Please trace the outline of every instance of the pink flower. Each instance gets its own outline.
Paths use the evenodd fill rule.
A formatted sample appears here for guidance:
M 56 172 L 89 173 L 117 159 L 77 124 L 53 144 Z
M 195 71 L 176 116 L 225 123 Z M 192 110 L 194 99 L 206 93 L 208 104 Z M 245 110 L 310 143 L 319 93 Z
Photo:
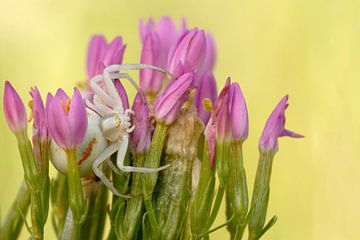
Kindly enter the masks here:
M 132 109 L 135 113 L 135 115 L 132 120 L 132 121 L 135 126 L 135 128 L 131 136 L 131 145 L 134 152 L 138 153 L 142 153 L 146 151 L 150 146 L 151 138 L 153 127 L 149 120 L 149 111 L 147 103 L 144 101 L 145 97 L 143 92 L 138 92 L 134 100 L 133 104 Z
M 42 98 L 39 91 L 37 87 L 35 87 L 30 89 L 30 94 L 33 100 L 32 103 L 32 107 L 33 127 L 33 141 L 35 137 L 37 139 L 40 141 L 46 141 L 49 137 L 47 124 L 46 119 L 45 109 Z
M 146 36 L 143 45 L 141 56 L 141 63 L 149 64 L 160 67 L 165 67 L 167 61 L 163 57 L 163 51 L 160 40 L 156 32 L 149 32 Z M 161 89 L 164 76 L 161 72 L 148 69 L 141 69 L 140 72 L 140 87 L 144 90 L 146 94 L 156 95 Z
M 186 30 L 176 43 L 170 50 L 168 57 L 168 71 L 174 73 L 179 63 L 183 64 L 187 64 L 194 70 L 198 71 L 202 65 L 205 57 L 206 51 L 206 38 L 204 30 L 192 29 L 194 30 Z
M 212 114 L 208 122 L 204 131 L 205 138 L 207 141 L 208 145 L 208 149 L 210 161 L 210 165 L 212 169 L 214 167 L 215 159 L 216 133 L 215 116 Z
M 214 104 L 216 100 L 217 96 L 217 88 L 216 81 L 214 77 L 211 73 L 212 72 L 207 72 L 201 79 L 198 86 L 197 85 L 197 90 L 195 94 L 194 103 L 194 105 L 197 109 L 199 117 L 203 122 L 206 125 L 209 120 L 211 113 L 205 110 L 203 106 L 203 100 L 206 98 L 210 100 Z
M 74 93 L 71 99 L 66 95 L 62 89 L 58 90 L 55 96 L 53 96 L 49 93 L 47 97 L 46 107 L 46 111 L 47 121 L 50 133 L 53 139 L 61 148 L 66 149 L 72 149 L 76 148 L 80 144 L 81 144 L 85 136 L 88 122 L 85 104 L 78 89 L 74 87 Z
M 140 32 L 140 36 L 143 44 L 144 44 L 146 38 L 149 33 L 153 32 L 157 33 L 157 34 L 159 38 L 162 50 L 163 55 L 164 53 L 163 59 L 164 57 L 166 62 L 167 55 L 171 47 L 175 42 L 181 33 L 185 30 L 186 26 L 185 27 L 185 23 L 183 20 L 183 25 L 181 30 L 178 31 L 175 24 L 170 17 L 164 16 L 157 23 L 151 18 L 149 19 L 147 23 L 145 23 L 142 19 L 140 22 L 139 28 Z
M 122 102 L 123 108 L 124 109 L 129 109 L 129 102 L 127 94 L 124 87 L 119 79 L 115 79 L 114 81 L 114 85 L 119 95 Z
M 232 136 L 231 127 L 230 111 L 229 107 L 230 99 L 230 78 L 228 78 L 224 87 L 220 93 L 215 104 L 215 107 L 213 111 L 215 121 L 216 129 L 216 140 L 221 143 L 225 140 L 229 140 Z
M 105 67 L 114 64 L 121 64 L 126 45 L 124 45 L 121 37 L 119 36 L 113 39 L 111 43 L 107 44 L 104 36 L 100 35 L 94 35 L 90 41 L 88 49 L 87 60 L 87 64 L 88 80 L 98 74 L 102 74 Z
M 176 28 L 175 24 L 170 17 L 162 17 L 157 24 L 151 17 L 146 24 L 143 20 L 140 23 L 140 34 L 143 45 L 141 56 L 141 63 L 148 64 L 164 68 L 166 68 L 168 54 L 171 46 L 176 43 L 176 41 L 180 34 Z M 161 90 L 164 74 L 160 72 L 148 69 L 140 70 L 140 84 L 145 93 L 151 95 L 155 95 Z
M 300 138 L 304 137 L 304 136 L 291 131 L 285 129 L 285 111 L 288 106 L 288 97 L 286 94 L 275 108 L 268 119 L 259 141 L 259 149 L 263 152 L 270 151 L 275 153 L 278 149 L 278 138 L 280 137 L 287 136 L 295 138 Z
M 94 76 L 98 74 L 97 70 L 98 68 L 99 62 L 106 48 L 106 40 L 104 36 L 102 35 L 94 35 L 91 39 L 88 47 L 87 54 L 87 67 L 88 77 L 89 79 Z
M 188 98 L 189 94 L 188 93 L 193 84 L 194 78 L 194 73 L 185 73 L 179 77 L 179 78 L 172 82 L 162 94 L 158 96 L 154 104 L 153 110 L 155 117 L 157 121 L 164 122 L 169 125 L 175 120 L 179 111 L 184 103 Z
M 237 83 L 232 83 L 230 87 L 230 110 L 231 124 L 232 134 L 233 140 L 238 141 L 238 140 L 243 141 L 247 140 L 248 134 L 248 114 L 245 100 L 239 84 Z
M 198 74 L 201 79 L 203 75 L 203 74 L 207 72 L 212 72 L 214 69 L 215 64 L 216 60 L 216 48 L 214 40 L 211 34 L 210 33 L 206 33 L 206 54 L 203 63 L 202 63 Z
M 6 120 L 7 120 L 8 126 L 12 132 L 16 134 L 17 133 L 26 131 L 27 127 L 27 114 L 23 103 L 21 99 L 18 94 L 12 86 L 8 81 L 5 82 L 4 97 L 3 104 L 5 116 Z

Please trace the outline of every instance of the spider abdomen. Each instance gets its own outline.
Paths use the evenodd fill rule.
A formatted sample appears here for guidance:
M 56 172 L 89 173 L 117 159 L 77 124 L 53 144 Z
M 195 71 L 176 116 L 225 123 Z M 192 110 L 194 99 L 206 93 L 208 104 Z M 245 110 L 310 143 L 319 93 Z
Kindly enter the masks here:
M 88 125 L 87 131 L 83 141 L 81 145 L 77 149 L 77 154 L 78 164 L 81 176 L 89 176 L 92 172 L 92 165 L 94 161 L 100 153 L 102 153 L 107 146 L 107 141 L 102 133 L 99 125 L 100 121 L 100 116 L 96 113 L 88 108 L 87 107 Z M 67 160 L 65 151 L 58 146 L 53 140 L 50 147 L 50 159 L 55 168 L 63 174 L 67 174 Z

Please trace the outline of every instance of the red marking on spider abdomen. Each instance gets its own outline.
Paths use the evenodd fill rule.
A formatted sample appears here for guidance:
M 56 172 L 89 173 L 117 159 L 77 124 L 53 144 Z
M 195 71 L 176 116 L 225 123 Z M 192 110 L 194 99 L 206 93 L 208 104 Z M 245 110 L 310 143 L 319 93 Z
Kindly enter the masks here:
M 93 150 L 93 146 L 96 142 L 96 138 L 92 138 L 84 152 L 83 151 L 82 158 L 78 161 L 78 165 L 80 165 L 85 161 L 86 161 L 91 154 L 92 150 Z

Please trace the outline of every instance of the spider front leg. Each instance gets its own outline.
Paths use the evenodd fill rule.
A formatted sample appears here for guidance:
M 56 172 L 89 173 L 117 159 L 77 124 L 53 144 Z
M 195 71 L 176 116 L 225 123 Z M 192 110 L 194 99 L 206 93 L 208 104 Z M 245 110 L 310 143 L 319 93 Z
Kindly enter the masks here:
M 117 151 L 120 146 L 120 144 L 118 143 L 114 143 L 109 146 L 97 157 L 92 166 L 94 174 L 101 179 L 101 180 L 110 191 L 115 195 L 125 198 L 131 198 L 131 196 L 122 194 L 118 192 L 111 182 L 99 167 L 103 162 L 107 161 L 107 160 L 111 155 Z
M 128 166 L 124 166 L 124 160 L 125 156 L 128 146 L 129 141 L 128 136 L 124 136 L 122 140 L 124 140 L 120 143 L 120 147 L 117 154 L 117 165 L 119 169 L 125 172 L 132 172 L 147 173 L 151 173 L 160 171 L 165 169 L 170 166 L 169 164 L 158 168 L 152 168 L 138 167 Z

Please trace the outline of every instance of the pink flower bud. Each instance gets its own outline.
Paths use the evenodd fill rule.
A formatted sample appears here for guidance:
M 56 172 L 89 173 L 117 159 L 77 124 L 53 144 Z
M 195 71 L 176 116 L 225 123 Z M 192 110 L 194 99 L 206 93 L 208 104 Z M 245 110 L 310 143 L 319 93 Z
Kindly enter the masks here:
M 6 118 L 8 125 L 10 129 L 13 133 L 17 133 L 21 132 L 26 131 L 27 127 L 27 114 L 23 103 L 21 99 L 18 94 L 12 86 L 7 80 L 5 83 L 3 107 L 4 107 L 5 118 Z
M 146 36 L 143 45 L 141 56 L 141 63 L 148 64 L 160 67 L 165 67 L 166 61 L 162 56 L 161 42 L 156 32 L 149 32 Z M 158 71 L 147 69 L 141 69 L 140 72 L 140 87 L 144 90 L 146 94 L 156 95 L 161 89 L 164 76 L 164 74 Z
M 192 29 L 194 30 L 186 30 L 176 43 L 170 50 L 168 57 L 168 70 L 173 73 L 179 63 L 183 64 L 188 63 L 192 70 L 199 70 L 203 63 L 205 57 L 206 51 L 206 39 L 205 32 L 202 30 Z
M 237 83 L 232 83 L 230 87 L 230 112 L 231 122 L 232 134 L 233 140 L 238 141 L 238 140 L 243 141 L 247 140 L 248 134 L 248 114 L 245 100 L 239 84 Z
M 207 72 L 212 72 L 214 68 L 216 60 L 216 48 L 214 40 L 211 34 L 210 33 L 206 33 L 206 53 L 205 57 L 198 74 L 200 78 L 202 78 L 203 74 Z
M 259 145 L 259 149 L 263 152 L 270 151 L 275 153 L 278 149 L 278 138 L 283 136 L 287 136 L 295 138 L 300 138 L 304 137 L 304 136 L 291 131 L 285 129 L 285 111 L 288 106 L 288 97 L 286 94 L 282 99 L 273 111 L 267 121 L 264 129 L 260 138 Z
M 207 72 L 201 79 L 198 86 L 197 85 L 197 89 L 194 100 L 194 105 L 196 108 L 198 112 L 199 117 L 203 122 L 205 125 L 208 123 L 211 113 L 205 110 L 203 106 L 203 100 L 206 98 L 210 100 L 214 104 L 216 100 L 217 96 L 217 88 L 216 81 L 214 77 L 211 73 L 212 72 Z
M 46 119 L 45 108 L 39 91 L 37 87 L 35 87 L 30 89 L 30 94 L 33 100 L 32 105 L 33 128 L 33 143 L 36 138 L 36 141 L 46 141 L 49 137 L 47 124 Z
M 90 79 L 94 76 L 98 74 L 102 74 L 105 67 L 114 64 L 120 64 L 122 61 L 124 52 L 126 46 L 124 45 L 120 36 L 116 37 L 111 43 L 107 44 L 104 36 L 100 35 L 94 35 L 91 40 L 88 48 L 87 61 L 87 65 L 88 79 Z
M 123 108 L 125 109 L 129 109 L 129 102 L 127 94 L 124 87 L 119 79 L 115 79 L 114 81 L 114 85 L 117 90 L 119 95 L 122 102 Z
M 229 107 L 230 99 L 230 78 L 228 78 L 224 87 L 220 93 L 220 94 L 215 104 L 214 112 L 213 113 L 215 117 L 216 133 L 216 140 L 221 143 L 225 140 L 229 140 L 231 137 L 231 124 Z
M 162 94 L 157 97 L 153 107 L 153 111 L 155 115 L 156 120 L 159 121 L 164 122 L 169 125 L 175 120 L 179 111 L 184 103 L 188 98 L 188 93 L 193 84 L 194 78 L 194 73 L 185 73 L 177 79 L 171 83 Z
M 76 87 L 74 93 L 71 100 L 60 88 L 55 96 L 48 94 L 46 106 L 47 123 L 49 128 L 50 133 L 53 139 L 61 148 L 66 149 L 73 149 L 77 147 L 83 141 L 86 131 L 88 122 L 87 117 L 86 109 L 84 100 L 82 98 L 80 93 Z
M 145 44 L 145 40 L 148 33 L 154 32 L 158 34 L 160 42 L 161 45 L 160 45 L 165 58 L 166 59 L 171 46 L 172 46 L 178 37 L 179 35 L 179 31 L 177 31 L 176 25 L 172 20 L 170 17 L 165 16 L 160 19 L 158 23 L 154 23 L 156 22 L 151 18 L 149 19 L 147 23 L 146 23 L 142 20 L 140 21 L 140 25 L 139 27 L 141 39 L 143 44 Z
M 210 161 L 210 165 L 212 169 L 214 167 L 215 159 L 215 153 L 216 133 L 215 116 L 212 114 L 208 122 L 204 131 L 205 139 L 207 140 L 209 155 Z
M 91 39 L 88 47 L 87 54 L 87 68 L 88 78 L 90 78 L 98 74 L 97 72 L 97 68 L 102 55 L 105 50 L 106 46 L 106 41 L 104 36 L 102 35 L 94 35 Z
M 152 130 L 153 132 L 153 127 L 149 119 L 149 111 L 148 106 L 145 101 L 144 103 L 145 97 L 143 92 L 138 92 L 133 102 L 132 109 L 135 113 L 132 119 L 135 128 L 131 136 L 131 146 L 134 152 L 139 153 L 145 152 L 149 148 L 151 140 Z
M 98 69 L 98 74 L 103 73 L 104 68 L 110 65 L 116 64 L 120 64 L 122 62 L 123 56 L 126 47 L 127 46 L 123 44 L 122 37 L 119 36 L 114 38 L 112 42 L 108 44 L 105 50 L 100 62 L 102 63 L 103 68 Z

